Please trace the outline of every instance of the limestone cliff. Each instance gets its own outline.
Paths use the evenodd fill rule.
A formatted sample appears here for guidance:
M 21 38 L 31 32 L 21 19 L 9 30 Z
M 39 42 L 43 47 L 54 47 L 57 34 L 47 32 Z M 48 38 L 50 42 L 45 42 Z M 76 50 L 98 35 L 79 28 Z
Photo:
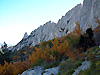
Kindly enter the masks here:
M 12 50 L 18 49 L 16 50 L 18 50 L 26 46 L 30 46 L 31 47 L 36 45 L 37 44 L 46 40 L 46 41 L 49 40 L 53 39 L 55 36 L 59 37 L 67 35 L 67 33 L 70 33 L 68 32 L 73 31 L 73 29 L 75 26 L 75 22 L 78 21 L 83 29 L 84 30 L 86 30 L 91 24 L 93 28 L 96 28 L 97 24 L 93 21 L 95 21 L 94 16 L 98 17 L 100 20 L 100 0 L 84 0 L 83 4 L 79 4 L 70 10 L 65 14 L 66 15 L 61 17 L 63 18 L 59 19 L 60 20 L 56 23 L 54 23 L 50 21 L 31 32 L 31 34 L 29 36 L 25 35 L 24 39 L 21 40 L 17 45 L 12 48 Z

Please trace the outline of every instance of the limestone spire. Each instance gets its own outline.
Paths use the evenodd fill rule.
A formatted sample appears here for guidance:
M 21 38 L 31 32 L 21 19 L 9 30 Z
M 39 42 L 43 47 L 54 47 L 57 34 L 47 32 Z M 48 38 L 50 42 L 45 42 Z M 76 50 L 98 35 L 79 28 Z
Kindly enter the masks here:
M 23 39 L 26 39 L 28 36 L 27 32 L 25 32 Z

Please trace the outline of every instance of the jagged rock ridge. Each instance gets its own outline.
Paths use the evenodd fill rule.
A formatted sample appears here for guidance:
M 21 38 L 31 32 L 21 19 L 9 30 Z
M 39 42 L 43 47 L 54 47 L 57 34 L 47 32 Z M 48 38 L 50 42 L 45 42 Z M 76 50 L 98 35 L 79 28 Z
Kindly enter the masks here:
M 23 38 L 24 39 L 28 38 L 28 35 L 26 31 Z
M 23 38 L 17 45 L 12 48 L 12 50 L 18 49 L 16 50 L 18 50 L 26 46 L 30 46 L 31 47 L 36 45 L 37 44 L 46 40 L 46 41 L 49 40 L 53 39 L 55 36 L 59 37 L 67 35 L 70 31 L 73 31 L 73 29 L 75 26 L 75 22 L 78 21 L 83 29 L 84 30 L 86 30 L 91 24 L 93 28 L 96 28 L 97 24 L 94 22 L 95 20 L 94 18 L 95 16 L 99 18 L 100 20 L 100 0 L 84 0 L 83 4 L 79 4 L 70 10 L 65 14 L 66 15 L 61 17 L 63 18 L 59 19 L 60 20 L 56 23 L 54 23 L 50 21 L 45 24 L 42 26 L 41 26 L 35 30 L 31 32 L 31 33 L 28 37 L 26 33 L 25 32 L 25 37 L 23 37 Z

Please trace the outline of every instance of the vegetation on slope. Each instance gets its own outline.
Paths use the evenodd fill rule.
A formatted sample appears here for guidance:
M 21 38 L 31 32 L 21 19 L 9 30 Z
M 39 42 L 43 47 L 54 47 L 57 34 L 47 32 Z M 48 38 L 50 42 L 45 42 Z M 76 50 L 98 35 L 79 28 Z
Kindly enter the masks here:
M 69 75 L 73 73 L 75 68 L 76 68 L 81 65 L 81 63 L 84 59 L 85 58 L 87 57 L 88 60 L 94 60 L 94 61 L 98 59 L 99 58 L 95 57 L 99 55 L 98 51 L 96 56 L 95 50 L 90 49 L 93 48 L 98 49 L 94 47 L 96 45 L 93 37 L 95 31 L 96 32 L 100 32 L 100 22 L 97 18 L 98 27 L 94 30 L 93 30 L 90 28 L 87 29 L 85 33 L 82 34 L 82 28 L 81 30 L 80 26 L 78 22 L 76 22 L 76 26 L 73 32 L 72 32 L 66 36 L 63 36 L 59 38 L 56 37 L 52 40 L 42 42 L 35 46 L 30 48 L 31 47 L 25 47 L 22 49 L 18 51 L 17 50 L 13 52 L 12 53 L 10 57 L 13 59 L 13 62 L 9 63 L 5 61 L 3 62 L 5 62 L 4 66 L 1 66 L 0 64 L 0 74 L 3 75 L 16 75 L 20 74 L 24 71 L 28 69 L 37 65 L 44 65 L 45 70 L 47 68 L 48 68 L 56 66 L 60 64 L 61 67 L 60 70 L 59 74 L 64 75 L 69 74 Z M 59 63 L 64 60 L 66 60 L 66 62 L 62 64 Z M 98 65 L 100 65 L 98 60 L 96 63 Z M 95 67 L 98 69 L 100 68 Z

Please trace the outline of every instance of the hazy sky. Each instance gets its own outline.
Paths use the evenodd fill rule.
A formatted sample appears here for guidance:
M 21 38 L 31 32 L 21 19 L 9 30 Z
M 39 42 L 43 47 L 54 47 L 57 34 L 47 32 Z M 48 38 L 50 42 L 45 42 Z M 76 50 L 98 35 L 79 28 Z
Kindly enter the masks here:
M 23 37 L 25 32 L 27 32 L 29 34 L 35 29 L 41 25 L 42 25 L 51 20 L 51 21 L 56 22 L 70 10 L 75 6 L 80 3 L 83 3 L 83 0 L 0 0 L 0 43 L 3 43 L 4 41 L 8 44 L 11 44 L 16 45 Z

